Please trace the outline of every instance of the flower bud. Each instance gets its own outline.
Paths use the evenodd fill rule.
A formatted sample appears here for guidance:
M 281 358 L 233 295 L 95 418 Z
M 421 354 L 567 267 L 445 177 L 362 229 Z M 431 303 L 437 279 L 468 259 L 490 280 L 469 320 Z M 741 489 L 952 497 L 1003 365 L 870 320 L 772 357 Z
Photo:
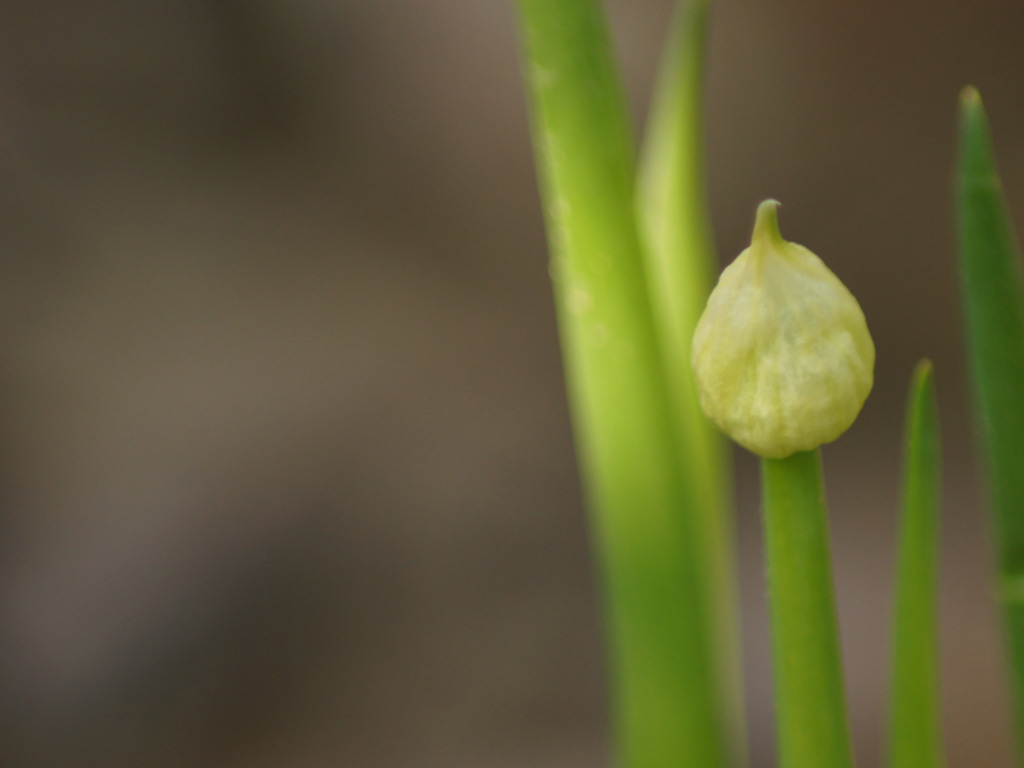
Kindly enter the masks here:
M 697 325 L 692 346 L 692 363 L 702 408 L 708 417 L 735 441 L 765 458 L 782 458 L 834 440 L 853 423 L 872 387 L 875 351 L 862 310 L 850 292 L 815 254 L 802 246 L 783 240 L 779 232 L 775 200 L 768 200 L 759 205 L 751 244 L 724 270 Z

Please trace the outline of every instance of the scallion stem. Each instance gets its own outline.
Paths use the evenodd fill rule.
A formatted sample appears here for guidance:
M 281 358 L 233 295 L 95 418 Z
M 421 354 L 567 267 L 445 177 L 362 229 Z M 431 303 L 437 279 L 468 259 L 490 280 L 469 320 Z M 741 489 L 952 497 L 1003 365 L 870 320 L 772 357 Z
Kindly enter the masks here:
M 779 761 L 780 768 L 853 768 L 853 758 L 846 711 L 830 560 L 827 513 L 819 450 L 797 453 L 785 459 L 762 459 L 763 502 L 773 654 Z

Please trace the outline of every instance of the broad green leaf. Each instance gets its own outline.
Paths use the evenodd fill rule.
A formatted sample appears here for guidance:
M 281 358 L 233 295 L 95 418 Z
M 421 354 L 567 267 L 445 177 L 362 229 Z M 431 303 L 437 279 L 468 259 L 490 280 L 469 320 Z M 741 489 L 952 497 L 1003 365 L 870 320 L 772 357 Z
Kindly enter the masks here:
M 578 453 L 597 555 L 602 568 L 613 675 L 613 698 L 621 764 L 627 768 L 674 768 L 685 765 L 715 768 L 725 765 L 725 747 L 708 640 L 706 590 L 697 551 L 701 540 L 686 512 L 688 492 L 680 475 L 681 454 L 674 427 L 672 403 L 651 308 L 634 205 L 634 158 L 627 111 L 600 4 L 594 0 L 520 0 L 526 78 L 532 105 L 533 133 L 552 258 L 552 274 Z

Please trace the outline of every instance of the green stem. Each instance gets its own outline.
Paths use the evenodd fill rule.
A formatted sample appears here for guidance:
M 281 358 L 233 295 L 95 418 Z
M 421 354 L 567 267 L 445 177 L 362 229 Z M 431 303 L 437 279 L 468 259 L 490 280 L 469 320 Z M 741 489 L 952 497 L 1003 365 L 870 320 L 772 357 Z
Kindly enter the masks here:
M 779 768 L 853 768 L 853 759 L 846 712 L 831 571 L 825 495 L 819 450 L 797 453 L 785 459 L 761 459 L 770 610 L 771 618 L 779 758 Z
M 941 741 L 940 702 L 938 673 L 939 659 L 937 624 L 938 521 L 941 486 L 938 417 L 932 368 L 930 361 L 922 361 L 916 369 L 908 397 L 901 533 L 898 556 L 894 630 L 890 768 L 940 768 L 943 764 Z
M 726 752 L 708 640 L 706 591 L 697 550 L 700 542 L 686 508 L 688 491 L 680 476 L 681 455 L 674 427 L 673 409 L 651 308 L 634 205 L 634 161 L 628 114 L 600 4 L 595 0 L 520 0 L 526 75 L 532 105 L 533 133 L 552 258 L 552 275 L 581 473 L 592 520 L 592 532 L 603 577 L 613 682 L 613 706 L 621 764 L 627 768 L 722 768 Z

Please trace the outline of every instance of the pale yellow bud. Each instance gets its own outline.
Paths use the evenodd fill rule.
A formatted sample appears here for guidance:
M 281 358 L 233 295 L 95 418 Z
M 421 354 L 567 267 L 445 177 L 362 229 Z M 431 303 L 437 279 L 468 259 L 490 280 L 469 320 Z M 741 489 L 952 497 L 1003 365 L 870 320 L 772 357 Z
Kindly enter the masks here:
M 804 247 L 781 239 L 776 216 L 777 201 L 769 200 L 759 206 L 751 244 L 723 272 L 696 327 L 692 348 L 692 363 L 702 408 L 710 419 L 739 444 L 766 458 L 780 458 L 833 441 L 853 423 L 872 387 L 875 350 L 862 311 L 855 298 L 818 257 Z

